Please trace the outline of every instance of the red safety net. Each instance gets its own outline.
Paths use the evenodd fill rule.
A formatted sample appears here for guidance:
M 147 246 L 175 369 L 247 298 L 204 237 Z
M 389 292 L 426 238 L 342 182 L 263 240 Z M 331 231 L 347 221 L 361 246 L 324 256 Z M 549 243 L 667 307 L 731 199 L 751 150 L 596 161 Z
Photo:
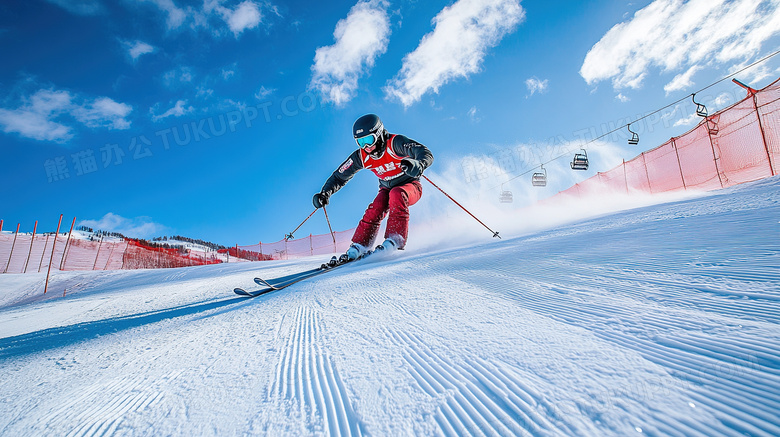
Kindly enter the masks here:
M 188 256 L 186 251 L 175 249 L 147 246 L 136 240 L 127 240 L 127 246 L 123 258 L 123 269 L 130 269 L 155 268 L 171 268 L 220 263 L 224 260 L 204 257 L 203 258 Z
M 780 78 L 760 91 L 749 90 L 746 98 L 720 111 L 705 118 L 692 130 L 636 157 L 606 172 L 602 172 L 557 194 L 554 199 L 591 196 L 608 191 L 630 193 L 634 191 L 656 193 L 690 189 L 710 190 L 723 188 L 776 175 L 780 156 Z
M 351 238 L 355 230 L 354 228 L 349 230 L 337 232 L 330 234 L 312 235 L 303 238 L 290 240 L 282 240 L 272 243 L 259 243 L 255 245 L 245 246 L 238 246 L 239 251 L 244 252 L 248 252 L 262 259 L 292 259 L 316 255 L 324 255 L 345 252 L 351 243 Z
M 96 241 L 72 238 L 68 239 L 66 234 L 58 234 L 55 239 L 54 234 L 32 236 L 21 234 L 0 234 L 0 273 L 30 273 L 47 271 L 50 263 L 53 270 L 106 270 L 152 268 L 168 268 L 230 262 L 229 256 L 216 253 L 194 255 L 178 249 L 170 249 L 151 247 L 134 240 Z

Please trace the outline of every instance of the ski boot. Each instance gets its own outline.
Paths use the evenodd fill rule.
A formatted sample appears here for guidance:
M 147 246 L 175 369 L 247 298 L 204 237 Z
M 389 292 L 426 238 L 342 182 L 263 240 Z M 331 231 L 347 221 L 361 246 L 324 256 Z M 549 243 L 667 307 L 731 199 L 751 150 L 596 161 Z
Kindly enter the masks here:
M 396 249 L 398 245 L 397 245 L 396 241 L 391 238 L 387 238 L 383 243 L 379 245 L 375 248 L 375 252 L 381 252 L 385 251 L 389 252 L 394 250 Z
M 352 243 L 349 248 L 345 254 L 340 257 L 345 258 L 346 256 L 345 262 L 354 260 L 359 258 L 366 254 L 369 250 L 364 246 L 357 243 Z

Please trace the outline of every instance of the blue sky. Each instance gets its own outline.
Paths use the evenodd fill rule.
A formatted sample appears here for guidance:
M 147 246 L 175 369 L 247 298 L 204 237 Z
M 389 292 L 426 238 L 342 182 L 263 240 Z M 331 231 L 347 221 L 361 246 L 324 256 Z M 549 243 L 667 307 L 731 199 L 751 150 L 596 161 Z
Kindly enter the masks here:
M 776 1 L 592 1 L 588 2 L 512 0 L 403 1 L 115 0 L 18 0 L 0 3 L 0 174 L 3 190 L 0 213 L 6 231 L 20 222 L 27 232 L 38 219 L 43 230 L 53 230 L 60 213 L 81 223 L 140 237 L 180 234 L 228 245 L 278 241 L 312 211 L 311 197 L 356 145 L 350 135 L 353 119 L 369 111 L 380 115 L 391 132 L 404 134 L 430 147 L 437 161 L 427 174 L 465 204 L 485 199 L 497 203 L 502 183 L 599 135 L 690 94 L 779 49 L 780 7 Z M 546 165 L 552 171 L 549 187 L 532 191 L 527 174 L 503 185 L 517 194 L 512 209 L 552 194 L 692 128 L 698 122 L 687 100 L 634 127 L 641 135 L 640 146 L 628 146 L 624 132 L 588 145 L 593 168 L 585 173 L 564 172 L 568 157 Z M 363 171 L 333 198 L 328 210 L 335 230 L 353 228 L 377 190 L 376 178 Z M 744 91 L 727 80 L 696 96 L 713 112 L 744 96 Z M 757 89 L 780 77 L 779 55 L 736 76 Z M 328 231 L 323 217 L 318 213 L 296 236 Z M 429 186 L 423 198 L 440 195 Z

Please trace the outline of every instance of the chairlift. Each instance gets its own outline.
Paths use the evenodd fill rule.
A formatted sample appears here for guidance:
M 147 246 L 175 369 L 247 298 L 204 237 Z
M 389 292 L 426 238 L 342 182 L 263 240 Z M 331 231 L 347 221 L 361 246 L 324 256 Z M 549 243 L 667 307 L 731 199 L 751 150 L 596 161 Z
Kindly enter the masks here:
M 532 178 L 532 185 L 536 187 L 545 187 L 547 184 L 547 173 L 543 166 L 540 166 L 541 172 L 537 172 L 533 173 Z
M 705 105 L 699 103 L 695 101 L 695 93 L 691 95 L 693 103 L 697 105 L 696 114 L 699 116 L 704 118 L 710 135 L 717 135 L 719 131 L 719 128 L 715 120 L 708 116 L 708 112 Z
M 699 103 L 695 101 L 695 92 L 691 95 L 693 103 L 697 106 L 696 110 L 696 114 L 701 117 L 705 118 L 708 116 L 708 112 L 705 105 Z
M 502 191 L 500 196 L 499 199 L 501 203 L 512 203 L 513 201 L 513 193 L 510 191 Z
M 630 129 L 630 124 L 628 124 L 627 128 L 630 134 L 631 132 L 632 136 L 628 141 L 628 145 L 637 145 L 639 142 L 639 135 L 635 132 Z
M 502 185 L 502 190 L 500 195 L 499 198 L 500 203 L 512 203 L 513 201 L 513 194 L 511 191 L 507 190 L 503 190 L 503 183 Z
M 586 150 L 581 148 L 582 153 L 576 153 L 570 165 L 572 170 L 587 170 L 589 167 L 589 163 Z

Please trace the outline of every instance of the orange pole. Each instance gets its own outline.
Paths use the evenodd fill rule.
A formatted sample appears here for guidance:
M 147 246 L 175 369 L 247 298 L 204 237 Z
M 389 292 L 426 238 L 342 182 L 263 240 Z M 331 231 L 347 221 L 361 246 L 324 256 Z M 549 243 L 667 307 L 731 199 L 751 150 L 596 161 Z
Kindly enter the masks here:
M 94 263 L 93 266 L 93 270 L 97 269 L 96 268 L 97 263 L 99 255 L 103 240 L 103 236 L 101 236 L 99 243 L 98 249 L 96 254 L 96 258 Z
M 44 294 L 47 292 L 52 263 L 57 241 L 57 237 L 59 233 L 62 221 L 63 215 L 61 213 L 59 220 L 57 230 L 55 234 L 55 238 L 53 243 L 52 252 L 48 268 L 47 276 L 45 285 Z
M 115 243 L 108 243 L 110 244 L 110 248 L 109 255 L 107 259 L 106 263 L 103 269 L 104 271 L 108 269 L 107 268 L 111 259 L 115 247 Z
M 66 243 L 66 245 L 63 251 L 63 255 L 60 267 L 60 270 L 64 270 L 64 266 L 66 258 L 66 254 L 69 247 L 69 241 L 70 241 L 74 225 L 75 225 L 76 217 L 74 217 L 70 229 Z
M 756 91 L 748 87 L 749 90 L 752 90 L 754 107 L 757 118 L 759 130 L 760 130 L 767 155 L 768 163 L 770 168 L 770 172 L 771 176 L 775 176 L 774 165 L 769 149 L 759 110 L 757 103 Z M 733 80 L 742 86 L 745 86 L 734 79 Z M 0 231 L 2 226 L 0 220 Z
M 13 252 L 15 247 L 15 243 L 19 232 L 20 227 L 20 223 L 18 223 L 11 250 L 9 256 L 8 262 L 6 267 L 3 273 L 7 273 L 12 257 Z
M 27 260 L 26 260 L 24 268 L 23 273 L 26 273 L 29 262 L 31 255 L 32 250 L 34 243 L 34 238 L 36 234 L 38 221 L 36 220 L 34 225 L 34 229 L 31 240 L 30 247 Z
M 42 263 L 45 256 L 45 252 L 48 245 L 49 236 L 47 235 L 45 242 L 44 248 L 42 252 L 41 258 L 39 262 L 39 267 L 38 272 L 40 273 L 42 267 Z

